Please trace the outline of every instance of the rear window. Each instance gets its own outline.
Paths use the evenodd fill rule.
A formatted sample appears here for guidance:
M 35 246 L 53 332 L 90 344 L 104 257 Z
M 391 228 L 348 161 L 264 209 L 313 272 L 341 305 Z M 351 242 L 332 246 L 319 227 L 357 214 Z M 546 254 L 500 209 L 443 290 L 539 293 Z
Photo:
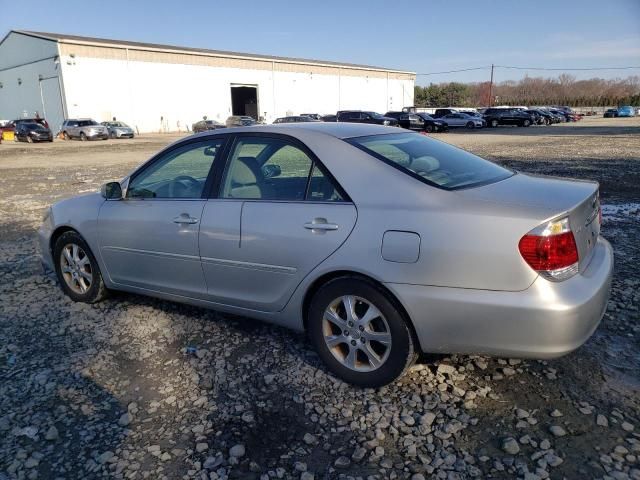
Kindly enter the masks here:
M 514 175 L 511 171 L 470 153 L 447 144 L 416 133 L 400 133 L 351 138 L 348 142 L 373 156 L 426 183 L 444 189 L 453 189 L 464 188 L 496 182 Z

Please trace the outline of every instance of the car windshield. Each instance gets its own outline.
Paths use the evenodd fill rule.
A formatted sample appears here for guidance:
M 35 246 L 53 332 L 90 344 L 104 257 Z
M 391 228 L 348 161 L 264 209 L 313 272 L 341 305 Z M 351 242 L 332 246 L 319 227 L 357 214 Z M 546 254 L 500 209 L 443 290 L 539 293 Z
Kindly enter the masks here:
M 377 158 L 422 181 L 431 185 L 446 189 L 455 189 L 491 183 L 511 177 L 514 173 L 489 161 L 445 143 L 414 133 L 399 133 L 359 137 L 347 139 L 348 142 Z

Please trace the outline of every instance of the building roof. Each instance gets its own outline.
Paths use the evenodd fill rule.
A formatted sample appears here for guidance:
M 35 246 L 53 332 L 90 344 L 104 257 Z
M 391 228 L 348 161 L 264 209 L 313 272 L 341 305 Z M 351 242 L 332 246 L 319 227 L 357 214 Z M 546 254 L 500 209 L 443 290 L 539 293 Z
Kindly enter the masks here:
M 319 60 L 276 56 L 197 48 L 129 41 L 109 39 L 72 35 L 46 32 L 41 32 L 22 30 L 12 30 L 11 32 L 60 43 L 119 48 L 128 48 L 140 50 L 212 56 L 253 60 L 263 60 L 281 63 L 293 63 L 311 65 L 341 67 L 355 69 L 415 75 L 413 72 L 374 66 Z

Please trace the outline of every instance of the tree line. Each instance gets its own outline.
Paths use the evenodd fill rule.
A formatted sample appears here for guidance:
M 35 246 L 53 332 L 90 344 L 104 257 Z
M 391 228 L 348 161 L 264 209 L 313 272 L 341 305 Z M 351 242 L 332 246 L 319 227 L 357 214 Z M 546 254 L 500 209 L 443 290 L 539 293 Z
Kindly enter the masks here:
M 556 78 L 526 77 L 517 81 L 512 80 L 495 83 L 491 89 L 489 82 L 464 83 L 457 82 L 433 83 L 425 87 L 415 86 L 414 106 L 423 107 L 513 105 L 531 106 L 536 105 L 564 105 L 576 107 L 591 106 L 618 106 L 627 105 L 640 106 L 640 76 L 632 76 L 622 79 L 608 79 L 595 78 L 584 80 L 577 80 L 572 75 L 562 74 Z

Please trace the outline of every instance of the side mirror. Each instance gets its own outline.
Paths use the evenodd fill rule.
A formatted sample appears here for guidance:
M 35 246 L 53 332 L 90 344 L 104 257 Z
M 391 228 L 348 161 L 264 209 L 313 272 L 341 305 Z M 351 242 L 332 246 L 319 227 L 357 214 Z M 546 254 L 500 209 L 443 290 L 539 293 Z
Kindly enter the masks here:
M 109 182 L 101 186 L 101 194 L 104 198 L 108 200 L 121 199 L 122 197 L 122 188 L 119 182 Z
M 262 168 L 262 172 L 264 176 L 264 178 L 271 178 L 279 176 L 281 173 L 281 168 L 279 165 L 275 164 L 272 164 L 268 165 L 264 165 Z

